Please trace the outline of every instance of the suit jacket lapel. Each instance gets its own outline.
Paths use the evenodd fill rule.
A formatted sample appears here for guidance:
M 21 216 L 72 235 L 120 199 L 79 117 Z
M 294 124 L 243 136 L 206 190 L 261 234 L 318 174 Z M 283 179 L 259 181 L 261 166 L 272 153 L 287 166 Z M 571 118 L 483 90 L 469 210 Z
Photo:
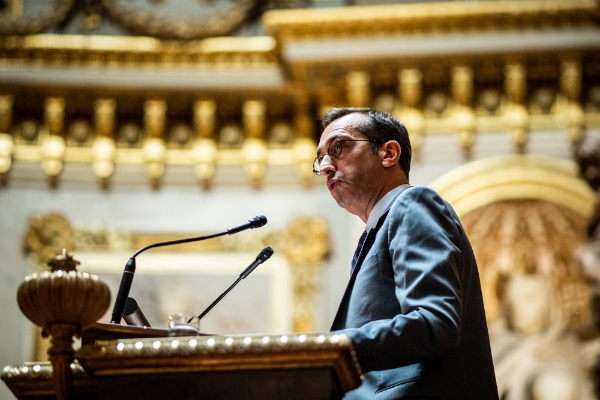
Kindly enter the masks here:
M 342 316 L 345 316 L 345 306 L 346 306 L 355 281 L 364 260 L 374 242 L 377 233 L 383 224 L 389 212 L 388 209 L 380 218 L 375 228 L 371 229 L 366 236 L 364 244 L 361 250 L 355 267 L 352 273 L 343 296 L 339 307 L 331 327 L 331 331 L 342 322 Z

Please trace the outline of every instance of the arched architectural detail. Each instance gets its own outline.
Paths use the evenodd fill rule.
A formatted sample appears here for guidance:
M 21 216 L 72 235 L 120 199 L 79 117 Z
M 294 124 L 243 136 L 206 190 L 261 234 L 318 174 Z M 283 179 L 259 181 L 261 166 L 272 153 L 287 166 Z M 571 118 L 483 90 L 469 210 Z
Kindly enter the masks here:
M 439 193 L 453 206 L 458 215 L 462 216 L 478 208 L 494 202 L 503 200 L 530 199 L 546 201 L 564 206 L 587 218 L 591 215 L 594 204 L 594 194 L 584 181 L 577 176 L 577 165 L 572 161 L 540 156 L 526 155 L 512 155 L 484 159 L 468 163 L 447 173 L 429 185 Z

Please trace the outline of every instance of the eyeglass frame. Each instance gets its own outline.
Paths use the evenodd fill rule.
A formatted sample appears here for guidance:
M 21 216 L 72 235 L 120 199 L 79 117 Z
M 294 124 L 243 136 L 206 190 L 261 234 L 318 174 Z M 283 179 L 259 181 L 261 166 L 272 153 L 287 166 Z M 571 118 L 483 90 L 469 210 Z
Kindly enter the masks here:
M 348 139 L 336 138 L 330 142 L 327 148 L 327 152 L 321 156 L 317 156 L 313 162 L 313 171 L 316 175 L 321 176 L 320 171 L 320 165 L 323 159 L 327 154 L 332 159 L 338 158 L 341 154 L 344 148 L 343 143 L 346 142 L 354 142 L 365 141 L 373 143 L 376 140 L 368 139 Z M 341 143 L 340 144 L 340 150 L 338 155 L 332 156 L 330 150 L 332 145 L 337 142 Z

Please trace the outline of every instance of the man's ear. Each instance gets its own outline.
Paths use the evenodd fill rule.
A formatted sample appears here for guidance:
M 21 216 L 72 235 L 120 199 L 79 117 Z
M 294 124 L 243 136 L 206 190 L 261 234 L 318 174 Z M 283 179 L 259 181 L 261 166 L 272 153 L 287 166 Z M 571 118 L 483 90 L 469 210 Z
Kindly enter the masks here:
M 384 168 L 388 168 L 398 164 L 401 153 L 401 147 L 397 141 L 392 140 L 385 143 L 379 148 L 379 154 L 381 158 L 382 165 Z

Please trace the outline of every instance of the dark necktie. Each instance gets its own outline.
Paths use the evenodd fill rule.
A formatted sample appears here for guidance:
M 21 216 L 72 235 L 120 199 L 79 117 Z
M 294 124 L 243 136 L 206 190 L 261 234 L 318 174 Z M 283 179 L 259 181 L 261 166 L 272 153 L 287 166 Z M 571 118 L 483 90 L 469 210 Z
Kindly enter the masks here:
M 352 260 L 350 274 L 351 276 L 354 269 L 355 268 L 362 249 L 364 245 L 366 237 L 367 237 L 367 231 L 363 232 L 363 233 L 360 238 L 356 249 Z

